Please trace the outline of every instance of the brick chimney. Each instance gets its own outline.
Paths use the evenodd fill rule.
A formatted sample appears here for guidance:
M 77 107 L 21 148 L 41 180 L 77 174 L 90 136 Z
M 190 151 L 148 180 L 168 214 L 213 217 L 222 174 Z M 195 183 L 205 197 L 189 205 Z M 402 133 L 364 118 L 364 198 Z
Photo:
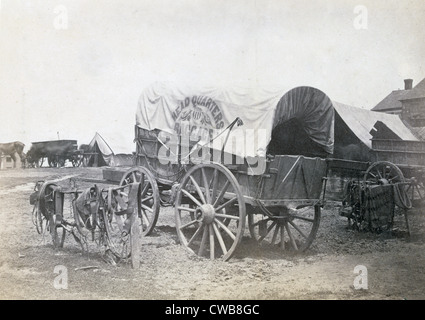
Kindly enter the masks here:
M 413 86 L 413 79 L 406 79 L 404 80 L 405 86 L 405 90 L 411 90 Z

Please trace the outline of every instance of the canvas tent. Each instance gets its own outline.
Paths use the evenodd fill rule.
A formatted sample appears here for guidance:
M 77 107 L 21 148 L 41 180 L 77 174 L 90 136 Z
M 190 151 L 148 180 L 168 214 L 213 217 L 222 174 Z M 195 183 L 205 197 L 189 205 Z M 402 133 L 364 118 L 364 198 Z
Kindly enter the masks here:
M 157 137 L 163 145 L 169 139 L 189 137 L 189 141 L 195 141 L 198 145 L 204 145 L 220 151 L 224 145 L 224 151 L 240 157 L 251 157 L 264 156 L 267 151 L 282 152 L 320 156 L 332 154 L 334 138 L 334 109 L 331 101 L 324 93 L 317 89 L 309 87 L 298 87 L 288 91 L 277 88 L 272 90 L 241 88 L 188 88 L 168 83 L 161 83 L 157 82 L 145 89 L 140 96 L 136 112 L 136 127 L 150 131 L 157 130 L 169 136 Z M 228 128 L 237 118 L 239 126 L 234 125 L 227 141 Z M 299 134 L 292 134 L 295 129 Z M 284 151 L 280 149 L 286 147 Z
M 335 110 L 335 150 L 334 157 L 337 158 L 362 161 L 370 161 L 370 151 L 372 147 L 373 130 L 380 126 L 384 126 L 392 131 L 394 135 L 388 135 L 388 139 L 392 139 L 393 137 L 397 137 L 402 140 L 411 140 L 416 141 L 418 140 L 408 127 L 404 124 L 398 115 L 389 114 L 368 110 L 339 103 L 334 101 L 333 103 Z M 354 150 L 348 149 L 351 146 L 356 146 L 355 154 L 350 154 Z
M 113 161 L 114 153 L 107 143 L 100 134 L 96 132 L 96 133 L 91 141 L 84 151 L 85 165 L 90 167 L 113 166 Z

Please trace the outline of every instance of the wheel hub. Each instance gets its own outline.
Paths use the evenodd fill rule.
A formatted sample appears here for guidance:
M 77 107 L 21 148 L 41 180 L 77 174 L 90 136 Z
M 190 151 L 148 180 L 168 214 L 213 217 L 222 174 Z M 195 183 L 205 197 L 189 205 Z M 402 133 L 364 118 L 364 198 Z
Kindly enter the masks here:
M 198 221 L 206 224 L 210 224 L 214 221 L 215 215 L 215 211 L 214 207 L 210 204 L 204 204 L 196 209 L 195 213 L 195 217 Z
M 378 184 L 382 185 L 386 185 L 390 184 L 388 180 L 384 178 L 382 178 L 378 180 Z

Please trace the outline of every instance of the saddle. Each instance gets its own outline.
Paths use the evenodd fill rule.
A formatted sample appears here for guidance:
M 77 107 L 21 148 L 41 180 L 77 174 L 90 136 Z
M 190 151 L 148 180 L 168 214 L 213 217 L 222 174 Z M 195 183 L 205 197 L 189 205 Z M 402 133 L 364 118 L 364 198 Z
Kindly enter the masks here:
M 97 218 L 98 211 L 103 199 L 101 195 L 101 191 L 95 184 L 94 186 L 86 189 L 79 195 L 75 201 L 75 209 L 82 221 L 80 221 L 87 229 L 92 230 L 96 228 L 97 222 L 98 216 Z

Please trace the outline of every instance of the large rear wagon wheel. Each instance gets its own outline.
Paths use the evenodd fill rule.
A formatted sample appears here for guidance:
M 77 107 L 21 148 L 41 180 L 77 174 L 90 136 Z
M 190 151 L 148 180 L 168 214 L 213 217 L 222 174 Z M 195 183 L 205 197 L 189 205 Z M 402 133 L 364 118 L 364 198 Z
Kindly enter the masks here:
M 408 235 L 410 235 L 410 228 L 408 218 L 408 214 L 407 209 L 411 208 L 411 201 L 407 194 L 408 188 L 406 181 L 402 172 L 399 167 L 391 162 L 387 161 L 378 161 L 369 166 L 363 178 L 363 182 L 366 186 L 369 185 L 398 185 L 398 189 L 394 189 L 399 193 L 397 197 L 402 200 L 399 204 L 401 209 L 403 210 L 407 232 Z M 384 230 L 388 230 L 393 227 L 394 211 L 394 206 L 391 214 L 386 224 L 384 223 L 380 226 Z
M 212 260 L 221 258 L 226 261 L 231 258 L 243 235 L 246 215 L 245 201 L 238 182 L 235 177 L 227 168 L 220 164 L 200 164 L 191 168 L 184 176 L 177 192 L 175 204 L 176 228 L 180 243 L 190 252 L 202 257 L 207 257 Z
M 386 161 L 379 161 L 374 163 L 367 169 L 363 179 L 365 183 L 370 184 L 376 184 L 380 185 L 400 183 L 404 183 L 405 181 L 404 176 L 401 170 L 394 164 L 390 162 Z
M 321 208 L 319 204 L 314 206 L 307 206 L 294 210 L 285 209 L 277 216 L 272 218 L 266 215 L 253 213 L 248 215 L 248 225 L 251 237 L 258 242 L 259 245 L 269 246 L 277 246 L 286 251 L 291 252 L 304 252 L 311 246 L 316 236 L 320 222 L 321 212 Z
M 160 199 L 158 186 L 154 176 L 149 170 L 143 167 L 136 167 L 127 171 L 123 176 L 120 182 L 120 186 L 124 186 L 136 182 L 141 184 L 141 188 L 140 203 L 141 211 L 139 215 L 141 236 L 146 236 L 152 233 L 156 225 L 159 214 L 160 206 Z

